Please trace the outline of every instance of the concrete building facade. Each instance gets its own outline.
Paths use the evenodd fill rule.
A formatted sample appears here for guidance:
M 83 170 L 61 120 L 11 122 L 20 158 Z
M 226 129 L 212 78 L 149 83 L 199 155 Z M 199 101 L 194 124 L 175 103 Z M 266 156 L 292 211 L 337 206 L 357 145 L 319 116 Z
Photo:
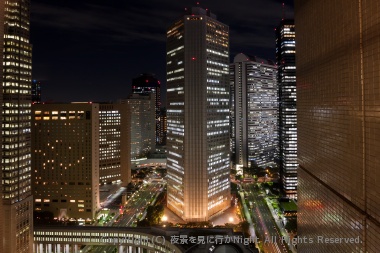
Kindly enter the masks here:
M 218 21 L 215 15 L 198 6 L 187 9 L 185 15 L 172 24 L 167 31 L 167 152 L 167 164 L 168 180 L 167 205 L 175 213 L 186 221 L 207 221 L 212 216 L 221 212 L 230 206 L 230 165 L 229 124 L 229 30 L 228 26 Z
M 51 211 L 56 218 L 71 218 L 94 219 L 96 210 L 100 207 L 99 198 L 99 136 L 99 104 L 85 103 L 74 103 L 72 104 L 35 104 L 32 108 L 32 150 L 33 154 L 32 159 L 33 176 L 32 180 L 34 200 L 34 211 Z
M 155 93 L 150 93 L 148 94 L 131 94 L 128 99 L 123 99 L 119 102 L 122 104 L 129 104 L 131 112 L 130 118 L 131 124 L 131 145 L 130 150 L 132 159 L 146 157 L 150 152 L 154 151 L 155 147 L 155 129 L 156 131 L 155 124 L 156 120 L 155 115 Z
M 278 155 L 278 97 L 277 74 L 277 66 L 271 61 L 265 60 L 254 56 L 250 56 L 240 53 L 234 57 L 234 63 L 230 64 L 231 122 L 231 149 L 234 159 L 234 163 L 246 167 L 250 167 L 254 164 L 259 167 L 274 166 Z
M 125 182 L 129 182 L 131 177 L 130 158 L 131 123 L 130 118 L 131 114 L 129 105 L 125 104 L 111 104 L 99 103 L 99 167 L 100 183 L 105 184 L 120 181 Z
M 1 48 L 3 53 L 2 90 L 2 182 L 2 208 L 3 213 L 1 222 L 5 229 L 3 236 L 3 248 L 2 252 L 16 252 L 21 253 L 32 252 L 33 236 L 33 207 L 31 188 L 31 155 L 30 142 L 31 114 L 32 52 L 32 46 L 29 41 L 30 35 L 30 0 L 8 0 L 0 2 L 1 13 L 4 13 L 4 19 L 0 24 L 4 30 L 3 43 L 1 43 Z

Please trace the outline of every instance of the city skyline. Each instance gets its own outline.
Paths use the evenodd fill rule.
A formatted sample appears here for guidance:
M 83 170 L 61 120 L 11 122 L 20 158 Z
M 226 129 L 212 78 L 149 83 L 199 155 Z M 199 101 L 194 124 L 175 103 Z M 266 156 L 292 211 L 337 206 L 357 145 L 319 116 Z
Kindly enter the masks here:
M 293 0 L 239 0 L 218 4 L 216 0 L 192 1 L 153 0 L 138 2 L 87 0 L 0 0 L 0 67 L 1 73 L 1 157 L 0 252 L 32 253 L 53 252 L 113 253 L 138 252 L 221 252 L 276 252 L 280 253 L 313 252 L 377 252 L 380 229 L 380 214 L 377 209 L 380 202 L 380 160 L 377 155 L 380 150 L 380 35 L 380 0 L 339 0 L 335 1 L 295 0 L 296 12 L 293 18 Z M 227 241 L 228 234 L 249 239 L 249 243 Z M 160 145 L 158 134 L 165 128 L 167 143 Z M 31 41 L 31 22 L 37 26 L 36 42 Z M 199 237 L 208 240 L 202 244 Z
M 108 101 L 129 96 L 131 85 L 131 80 L 143 72 L 155 73 L 165 89 L 165 32 L 170 23 L 183 12 L 186 6 L 194 5 L 196 1 L 158 1 L 154 0 L 142 2 L 133 1 L 127 4 L 120 1 L 109 3 L 102 1 L 56 1 L 34 0 L 32 4 L 31 23 L 31 39 L 33 46 L 33 78 L 43 82 L 42 92 L 44 101 L 66 102 L 75 101 Z M 282 2 L 285 2 L 285 17 L 293 17 L 293 1 L 268 0 L 254 1 L 242 0 L 221 5 L 215 0 L 199 1 L 202 7 L 211 9 L 230 26 L 231 32 L 230 40 L 231 48 L 230 58 L 241 52 L 266 58 L 275 59 L 274 50 L 275 44 L 273 31 L 283 16 Z

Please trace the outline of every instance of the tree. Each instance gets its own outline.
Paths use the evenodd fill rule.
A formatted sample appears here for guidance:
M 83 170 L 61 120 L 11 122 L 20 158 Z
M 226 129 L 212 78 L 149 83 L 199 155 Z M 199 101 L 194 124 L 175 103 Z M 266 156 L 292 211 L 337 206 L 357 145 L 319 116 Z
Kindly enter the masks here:
M 159 224 L 164 213 L 164 206 L 161 204 L 154 206 L 148 206 L 147 210 L 146 211 L 146 218 L 147 222 L 151 225 L 157 225 Z
M 143 219 L 143 220 L 137 222 L 137 226 L 140 227 L 149 227 L 150 225 L 149 221 L 147 219 Z
M 249 223 L 246 221 L 242 221 L 244 222 L 240 222 L 241 228 L 242 228 L 242 232 L 247 236 L 249 235 Z
M 297 219 L 289 219 L 286 224 L 285 227 L 286 230 L 290 232 L 296 232 L 297 230 Z

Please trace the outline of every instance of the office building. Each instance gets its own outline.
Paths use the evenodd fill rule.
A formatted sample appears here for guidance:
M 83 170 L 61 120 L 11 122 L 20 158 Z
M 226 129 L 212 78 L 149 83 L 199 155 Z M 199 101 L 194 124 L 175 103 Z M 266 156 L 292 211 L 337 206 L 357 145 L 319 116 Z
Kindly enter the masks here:
M 162 145 L 166 145 L 167 133 L 167 114 L 166 107 L 164 107 L 160 109 L 160 121 L 162 133 L 162 141 L 163 139 Z
M 131 94 L 128 99 L 124 99 L 120 100 L 120 104 L 127 104 L 130 106 L 131 114 L 131 119 L 130 117 L 131 125 L 131 158 L 133 159 L 147 157 L 150 152 L 154 151 L 155 147 L 155 128 L 156 124 L 155 99 L 155 94 L 150 93 L 145 95 L 137 94 Z
M 294 20 L 285 19 L 281 21 L 280 25 L 276 29 L 276 63 L 278 67 L 279 105 L 279 161 L 281 178 L 283 190 L 287 197 L 293 198 L 297 198 L 297 117 L 296 74 L 295 55 L 296 57 L 295 30 Z
M 130 112 L 129 105 L 125 104 L 113 104 L 99 103 L 99 167 L 100 183 L 104 184 L 121 181 L 124 182 L 129 182 L 131 178 L 130 140 L 131 136 L 130 126 Z
M 233 161 L 236 165 L 241 165 L 245 167 L 257 166 L 265 168 L 267 166 L 274 166 L 278 153 L 278 98 L 277 75 L 277 66 L 271 61 L 241 53 L 235 56 L 234 61 L 230 66 L 231 118 L 231 146 Z
M 41 103 L 41 81 L 35 80 L 32 81 L 31 91 L 32 99 L 32 103 Z
M 155 136 L 156 134 L 155 140 L 156 144 L 161 145 L 164 143 L 164 139 L 163 132 L 160 115 L 161 109 L 161 86 L 160 81 L 156 78 L 154 74 L 147 73 L 142 73 L 139 77 L 132 79 L 132 93 L 135 94 L 146 95 L 152 93 L 155 100 Z
M 0 5 L 0 82 L 2 85 L 3 81 L 3 74 L 2 76 L 3 70 L 3 60 L 4 40 L 4 20 L 5 2 L 1 0 Z M 3 245 L 3 241 L 4 223 L 3 218 L 1 218 L 0 223 L 0 251 L 4 253 Z M 2 187 L 3 189 L 2 182 L 2 171 L 0 174 L 0 196 L 1 202 L 2 200 Z M 2 202 L 0 204 L 0 217 L 4 217 L 3 212 Z M 0 100 L 2 103 L 2 88 L 0 91 Z M 2 161 L 1 156 L 2 158 L 2 152 L 0 152 L 0 161 Z M 0 146 L 2 142 L 2 139 L 0 139 Z M 0 112 L 2 112 L 1 108 Z
M 297 94 L 298 126 L 298 157 L 299 161 L 298 174 L 298 238 L 313 238 L 313 242 L 298 244 L 298 252 L 363 252 L 374 253 L 379 251 L 380 229 L 380 190 L 379 186 L 380 176 L 380 116 L 379 112 L 380 94 L 380 6 L 378 0 L 358 1 L 333 1 L 295 0 L 295 16 L 297 31 Z M 319 235 L 323 242 L 317 240 Z
M 85 103 L 73 103 L 71 104 L 34 104 L 32 108 L 32 163 L 33 175 L 32 180 L 35 211 L 47 211 L 53 213 L 54 217 L 60 218 L 71 218 L 94 219 L 96 210 L 99 206 L 99 160 L 100 156 L 99 139 L 99 104 Z
M 230 171 L 229 118 L 229 30 L 228 26 L 218 21 L 215 15 L 210 12 L 198 6 L 186 9 L 186 14 L 172 24 L 167 31 L 167 165 L 168 176 L 167 205 L 175 213 L 186 221 L 206 221 L 230 206 Z
M 4 28 L 4 46 L 3 50 L 2 110 L 2 192 L 3 196 L 2 201 L 2 224 L 6 230 L 3 235 L 3 248 L 1 252 L 15 252 L 19 253 L 32 252 L 33 237 L 33 215 L 31 187 L 31 152 L 30 148 L 31 94 L 32 47 L 29 41 L 30 13 L 30 0 L 9 0 L 0 2 L 1 9 L 5 12 L 4 20 L 1 24 Z

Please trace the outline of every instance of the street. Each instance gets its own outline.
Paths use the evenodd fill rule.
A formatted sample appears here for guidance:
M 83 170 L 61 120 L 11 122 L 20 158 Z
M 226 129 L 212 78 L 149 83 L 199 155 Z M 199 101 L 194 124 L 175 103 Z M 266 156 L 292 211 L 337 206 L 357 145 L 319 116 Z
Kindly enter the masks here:
M 260 193 L 260 189 L 256 188 L 254 184 L 250 184 L 248 185 L 243 185 L 243 189 L 244 189 L 248 196 L 248 201 L 252 203 L 251 213 L 253 218 L 256 223 L 256 230 L 261 242 L 263 246 L 264 251 L 270 253 L 285 253 L 289 252 L 281 240 L 282 236 L 278 230 L 276 226 L 275 222 L 265 202 L 264 197 L 264 193 Z

